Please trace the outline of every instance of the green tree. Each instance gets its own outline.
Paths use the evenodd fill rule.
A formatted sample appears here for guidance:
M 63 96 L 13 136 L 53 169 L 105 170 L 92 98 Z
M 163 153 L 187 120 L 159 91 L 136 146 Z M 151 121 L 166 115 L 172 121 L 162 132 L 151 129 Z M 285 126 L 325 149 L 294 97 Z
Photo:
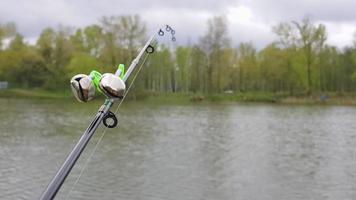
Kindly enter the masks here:
M 193 46 L 191 52 L 191 56 L 192 56 L 189 68 L 190 70 L 190 79 L 189 83 L 190 87 L 189 86 L 190 91 L 197 92 L 204 92 L 204 93 L 208 92 L 208 80 L 207 75 L 208 77 L 207 69 L 208 63 L 209 63 L 206 55 L 204 51 L 198 46 Z
M 77 74 L 88 74 L 92 71 L 91 70 L 99 68 L 98 67 L 98 62 L 96 58 L 89 55 L 85 53 L 75 53 L 72 57 L 68 65 L 66 67 L 67 75 L 68 79 Z
M 64 29 L 62 29 L 57 32 L 50 28 L 44 29 L 39 38 L 36 45 L 38 50 L 44 61 L 47 72 L 46 80 L 44 86 L 45 88 L 50 89 L 62 89 L 66 88 L 68 80 L 67 76 L 66 67 L 72 56 L 74 51 L 72 44 L 69 38 L 69 33 Z
M 102 17 L 101 24 L 103 29 L 103 33 L 104 47 L 101 56 L 105 63 L 112 65 L 117 65 L 119 61 L 128 64 L 133 59 L 138 48 L 144 41 L 146 37 L 145 33 L 146 31 L 145 25 L 137 14 L 133 16 L 122 16 Z
M 16 29 L 16 25 L 13 23 L 8 23 L 4 24 L 0 24 L 0 51 L 3 47 L 3 40 L 13 36 L 17 33 Z
M 178 47 L 175 51 L 176 62 L 177 72 L 177 86 L 179 91 L 188 92 L 189 87 L 190 73 L 189 69 L 190 61 L 191 48 L 190 47 L 186 47 L 180 46 L 182 47 Z
M 312 65 L 316 64 L 315 61 L 318 57 L 325 43 L 327 37 L 326 32 L 325 26 L 321 24 L 315 25 L 309 18 L 305 18 L 300 22 L 294 21 L 290 23 L 281 23 L 273 28 L 274 32 L 279 36 L 278 42 L 291 52 L 301 52 L 304 57 L 306 69 L 307 89 L 306 87 L 307 94 L 311 94 L 313 86 L 312 77 Z M 319 83 L 321 79 L 321 67 L 319 64 Z
M 277 92 L 286 90 L 286 85 L 288 85 L 288 75 L 287 60 L 285 59 L 286 55 L 286 51 L 277 47 L 275 44 L 271 44 L 266 47 L 259 53 L 261 69 L 261 74 L 263 74 L 260 79 L 261 83 L 261 87 L 262 87 L 264 91 L 270 91 Z
M 240 91 L 257 90 L 258 86 L 258 83 L 260 79 L 259 69 L 257 59 L 257 53 L 255 47 L 251 44 L 253 43 L 241 43 L 238 48 L 237 53 L 238 51 L 238 59 L 237 66 L 239 70 L 238 72 L 239 74 L 239 87 Z
M 311 94 L 312 90 L 312 82 L 311 67 L 313 64 L 316 58 L 323 47 L 327 37 L 326 35 L 326 31 L 325 26 L 321 24 L 317 25 L 314 25 L 309 18 L 304 18 L 301 23 L 293 21 L 293 23 L 299 32 L 298 43 L 301 48 L 305 58 L 307 70 L 307 78 L 308 82 L 307 94 Z M 321 68 L 319 68 L 319 75 L 321 71 Z
M 223 59 L 222 60 L 223 54 L 223 49 L 229 47 L 230 40 L 228 36 L 227 19 L 223 16 L 217 16 L 208 20 L 208 26 L 206 34 L 200 39 L 200 48 L 204 51 L 207 58 L 207 79 L 208 77 L 207 84 L 208 92 L 212 92 L 221 91 L 222 89 L 221 79 L 223 70 L 226 66 Z
M 87 53 L 88 53 L 96 58 L 99 58 L 100 54 L 100 50 L 102 46 L 103 35 L 103 31 L 101 26 L 97 25 L 91 25 L 84 28 L 84 45 Z

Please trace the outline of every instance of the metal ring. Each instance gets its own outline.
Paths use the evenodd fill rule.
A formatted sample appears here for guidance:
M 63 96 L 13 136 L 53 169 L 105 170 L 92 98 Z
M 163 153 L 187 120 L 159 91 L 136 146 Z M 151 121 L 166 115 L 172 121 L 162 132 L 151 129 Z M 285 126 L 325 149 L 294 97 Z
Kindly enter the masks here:
M 154 47 L 151 45 L 150 45 L 146 48 L 145 52 L 146 50 L 146 53 L 153 53 L 154 51 Z
M 172 36 L 173 35 L 175 35 L 175 30 L 173 28 L 171 31 Z
M 174 42 L 176 41 L 176 38 L 173 36 L 171 40 Z
M 159 36 L 163 36 L 164 34 L 164 30 L 163 32 L 161 28 L 158 33 Z
M 108 128 L 113 128 L 117 126 L 118 122 L 117 118 L 116 118 L 115 114 L 110 111 L 104 116 L 103 121 L 104 126 L 106 126 Z M 108 124 L 108 121 L 106 120 L 110 119 L 113 120 L 113 124 Z
M 169 25 L 166 25 L 166 31 L 170 32 L 172 29 Z

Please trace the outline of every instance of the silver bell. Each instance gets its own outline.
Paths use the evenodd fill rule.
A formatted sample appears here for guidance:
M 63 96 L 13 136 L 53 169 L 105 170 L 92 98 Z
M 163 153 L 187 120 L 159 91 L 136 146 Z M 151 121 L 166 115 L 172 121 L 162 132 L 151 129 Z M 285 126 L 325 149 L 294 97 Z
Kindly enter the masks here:
M 73 77 L 70 82 L 73 94 L 78 101 L 82 102 L 86 102 L 94 98 L 95 92 L 95 88 L 91 78 L 87 75 L 83 74 L 78 74 Z
M 105 73 L 106 74 L 103 74 L 101 80 L 100 78 L 100 82 L 99 86 L 102 92 L 109 98 L 117 99 L 118 98 L 123 98 L 125 91 L 126 87 L 125 84 L 121 78 L 113 74 L 109 73 Z

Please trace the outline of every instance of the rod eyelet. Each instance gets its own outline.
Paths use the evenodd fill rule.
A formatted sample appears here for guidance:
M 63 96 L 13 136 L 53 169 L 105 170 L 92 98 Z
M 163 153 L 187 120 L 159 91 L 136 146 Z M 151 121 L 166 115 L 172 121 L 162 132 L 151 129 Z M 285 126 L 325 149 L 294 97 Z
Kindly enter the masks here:
M 153 53 L 155 49 L 154 48 L 152 45 L 148 45 L 150 46 L 147 46 L 146 51 L 145 49 L 146 53 L 152 54 L 150 53 Z
M 161 28 L 158 33 L 159 36 L 164 36 L 164 32 Z
M 117 126 L 118 122 L 118 121 L 114 113 L 110 111 L 104 116 L 103 121 L 103 123 L 105 127 L 109 128 L 113 128 Z M 109 121 L 107 120 L 111 119 L 112 121 L 112 123 L 108 123 Z
M 173 29 L 168 25 L 166 25 L 166 31 L 169 32 Z

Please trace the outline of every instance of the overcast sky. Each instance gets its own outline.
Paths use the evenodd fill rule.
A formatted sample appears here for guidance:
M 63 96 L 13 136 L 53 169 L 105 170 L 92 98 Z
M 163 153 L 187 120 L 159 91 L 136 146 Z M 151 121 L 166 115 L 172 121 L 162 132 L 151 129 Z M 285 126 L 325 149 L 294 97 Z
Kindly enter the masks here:
M 206 28 L 206 20 L 212 16 L 225 15 L 229 22 L 229 34 L 235 46 L 240 42 L 247 42 L 251 41 L 260 48 L 276 39 L 271 31 L 271 27 L 282 21 L 300 20 L 305 16 L 311 16 L 315 22 L 321 22 L 326 25 L 328 32 L 328 43 L 342 48 L 346 45 L 350 45 L 356 28 L 356 0 L 350 0 L 256 0 L 133 0 L 0 0 L 0 23 L 15 22 L 20 33 L 24 35 L 28 40 L 35 40 L 44 27 L 56 27 L 60 24 L 71 26 L 83 26 L 99 22 L 99 19 L 103 16 L 134 14 L 140 14 L 150 31 L 163 24 L 169 24 L 176 28 L 178 42 L 185 44 L 188 41 L 196 41 L 199 36 L 203 35 Z

